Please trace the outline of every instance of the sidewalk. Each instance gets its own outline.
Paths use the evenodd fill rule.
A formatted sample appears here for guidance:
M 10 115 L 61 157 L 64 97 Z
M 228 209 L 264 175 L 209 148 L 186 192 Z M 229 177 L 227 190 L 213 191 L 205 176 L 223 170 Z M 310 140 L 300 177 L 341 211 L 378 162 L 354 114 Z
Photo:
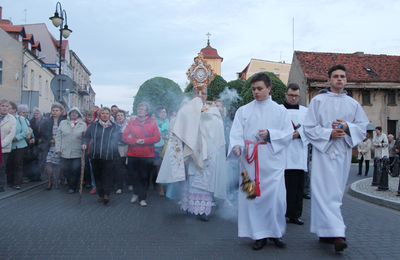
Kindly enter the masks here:
M 389 191 L 377 191 L 377 186 L 371 186 L 372 181 L 372 177 L 359 180 L 352 183 L 349 188 L 349 193 L 353 196 L 366 201 L 393 209 L 400 210 L 400 197 L 396 196 L 398 188 L 399 181 L 399 177 L 394 177 L 389 176 Z
M 19 193 L 27 191 L 37 187 L 43 185 L 47 183 L 47 180 L 45 181 L 31 182 L 22 184 L 20 190 L 17 190 L 7 185 L 5 185 L 5 190 L 4 192 L 0 192 L 0 200 L 8 198 L 13 196 Z

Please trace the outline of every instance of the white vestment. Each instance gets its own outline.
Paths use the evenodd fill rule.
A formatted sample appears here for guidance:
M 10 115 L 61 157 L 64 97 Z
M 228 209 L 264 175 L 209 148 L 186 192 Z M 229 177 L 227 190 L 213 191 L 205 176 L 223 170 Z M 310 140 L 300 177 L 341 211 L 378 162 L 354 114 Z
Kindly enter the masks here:
M 307 109 L 306 107 L 299 105 L 299 109 L 287 109 L 289 118 L 297 128 L 300 138 L 292 139 L 291 140 L 286 150 L 286 165 L 285 169 L 291 169 L 307 171 L 307 160 L 308 150 L 307 146 L 309 142 L 308 142 L 307 138 L 304 133 L 304 129 L 303 124 Z
M 183 106 L 178 112 L 177 116 L 171 130 L 170 137 L 157 179 L 157 183 L 171 183 L 188 180 L 190 178 L 189 184 L 194 188 L 211 193 L 217 198 L 226 199 L 226 167 L 225 144 L 224 130 L 222 118 L 219 111 L 215 105 L 207 106 L 207 110 L 202 112 L 203 103 L 200 98 L 195 98 Z M 187 177 L 185 173 L 185 161 L 187 164 Z
M 312 193 L 311 200 L 311 232 L 315 233 L 320 237 L 345 237 L 345 225 L 341 213 L 341 209 L 342 201 L 351 164 L 352 152 L 352 147 L 356 146 L 365 138 L 366 132 L 366 128 L 369 122 L 367 116 L 358 102 L 344 93 L 337 94 L 329 92 L 319 94 L 312 99 L 304 123 L 304 131 L 313 146 L 312 157 L 312 163 L 311 186 Z M 345 120 L 349 128 L 350 135 L 346 134 L 344 138 L 331 139 L 332 125 L 337 119 Z
M 241 191 L 239 192 L 238 211 L 238 233 L 239 237 L 249 237 L 255 240 L 269 237 L 278 238 L 282 237 L 285 232 L 286 226 L 285 216 L 286 208 L 286 193 L 284 177 L 285 159 L 285 149 L 289 143 L 293 133 L 293 127 L 288 117 L 286 109 L 282 106 L 277 104 L 270 97 L 264 101 L 253 101 L 237 110 L 230 134 L 229 158 L 237 160 L 237 158 L 232 151 L 233 146 L 239 145 L 242 149 L 241 159 L 245 168 L 250 178 L 254 181 L 255 175 L 255 170 L 254 163 L 248 165 L 243 150 L 246 140 L 251 141 L 255 141 L 259 130 L 264 129 L 268 129 L 269 133 L 269 139 L 267 144 L 258 144 L 260 195 L 253 200 L 246 199 L 247 195 Z M 249 154 L 251 154 L 254 146 L 249 147 Z

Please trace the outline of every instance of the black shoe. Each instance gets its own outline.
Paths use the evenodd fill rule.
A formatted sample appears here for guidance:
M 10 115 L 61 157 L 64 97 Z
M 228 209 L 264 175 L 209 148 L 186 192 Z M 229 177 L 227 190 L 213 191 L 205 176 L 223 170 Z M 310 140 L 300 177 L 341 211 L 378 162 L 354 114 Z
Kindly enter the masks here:
M 325 243 L 332 244 L 335 240 L 337 238 L 333 237 L 319 237 L 319 241 L 323 243 Z
M 209 219 L 208 215 L 204 214 L 200 214 L 202 215 L 198 215 L 197 218 L 202 221 L 204 222 L 208 222 L 209 220 Z
M 347 249 L 347 244 L 345 240 L 344 239 L 339 237 L 340 238 L 336 238 L 334 242 L 333 241 L 335 251 L 338 252 L 343 251 L 346 247 Z
M 304 223 L 304 221 L 300 218 L 289 218 L 288 223 L 291 223 L 299 225 L 303 225 Z
M 380 191 L 386 191 L 389 189 L 387 188 L 383 188 L 379 187 L 375 190 Z
M 308 194 L 304 194 L 303 197 L 305 199 L 311 199 L 310 195 Z
M 254 249 L 252 250 L 259 250 L 263 248 L 267 243 L 267 239 L 265 238 L 263 239 L 255 240 L 255 241 L 252 248 Z
M 270 238 L 270 241 L 271 239 L 274 243 L 276 247 L 277 246 L 279 248 L 284 248 L 286 247 L 286 243 L 284 242 L 282 238 Z

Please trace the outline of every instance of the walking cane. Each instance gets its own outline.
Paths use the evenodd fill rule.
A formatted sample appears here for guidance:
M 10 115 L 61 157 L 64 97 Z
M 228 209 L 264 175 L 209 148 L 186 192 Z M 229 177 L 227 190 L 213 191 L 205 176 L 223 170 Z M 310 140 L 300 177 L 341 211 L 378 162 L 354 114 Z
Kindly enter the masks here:
M 87 150 L 83 149 L 82 151 L 81 160 L 81 168 L 80 179 L 79 196 L 79 203 L 81 202 L 83 187 L 84 172 L 85 168 L 85 151 Z

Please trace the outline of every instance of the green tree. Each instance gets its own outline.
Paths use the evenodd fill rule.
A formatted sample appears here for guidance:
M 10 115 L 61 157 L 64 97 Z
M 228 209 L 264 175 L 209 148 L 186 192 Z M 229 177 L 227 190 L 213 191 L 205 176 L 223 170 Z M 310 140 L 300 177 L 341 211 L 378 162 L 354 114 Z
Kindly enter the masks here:
M 221 76 L 219 75 L 215 75 L 215 77 L 213 81 L 211 82 L 207 88 L 208 97 L 207 100 L 214 100 L 218 99 L 219 95 L 228 85 L 228 84 L 225 79 Z M 193 88 L 193 84 L 191 83 L 185 88 L 184 92 L 187 93 L 191 93 L 191 92 Z
M 239 95 L 242 91 L 246 81 L 245 80 L 237 79 L 238 80 L 233 80 L 228 82 L 228 85 L 230 89 L 235 89 Z
M 178 110 L 180 105 L 183 98 L 183 94 L 181 89 L 178 84 L 171 80 L 167 78 L 159 77 L 155 77 L 144 82 L 140 87 L 134 100 L 133 105 L 133 111 L 136 115 L 136 108 L 139 103 L 144 101 L 149 103 L 153 111 L 158 107 L 163 106 L 167 108 L 168 112 L 174 111 Z
M 272 87 L 270 94 L 271 95 L 273 100 L 279 104 L 281 104 L 284 102 L 285 98 L 286 87 L 284 83 L 277 77 L 272 73 L 270 72 L 264 72 L 268 74 L 271 79 Z M 242 100 L 240 105 L 244 105 L 254 100 L 252 93 L 251 87 L 250 86 L 250 82 L 252 77 L 248 78 L 250 79 L 247 79 L 244 85 L 243 89 L 241 93 Z

